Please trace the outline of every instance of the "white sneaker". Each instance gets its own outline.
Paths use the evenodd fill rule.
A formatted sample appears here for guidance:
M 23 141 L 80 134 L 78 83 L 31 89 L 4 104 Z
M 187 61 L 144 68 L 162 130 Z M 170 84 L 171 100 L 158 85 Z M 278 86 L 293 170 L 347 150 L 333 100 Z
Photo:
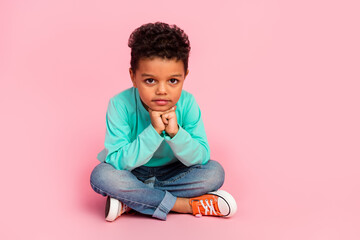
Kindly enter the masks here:
M 130 210 L 130 208 L 126 205 L 118 200 L 114 198 L 112 198 L 108 196 L 107 198 L 105 210 L 105 217 L 106 221 L 110 221 L 110 222 L 114 221 L 120 216 L 124 213 Z

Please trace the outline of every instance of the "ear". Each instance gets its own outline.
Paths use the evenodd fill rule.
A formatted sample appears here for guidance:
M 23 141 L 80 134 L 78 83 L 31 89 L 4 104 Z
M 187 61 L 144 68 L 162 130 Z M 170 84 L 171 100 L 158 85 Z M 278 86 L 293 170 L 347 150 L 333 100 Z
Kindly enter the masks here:
M 184 80 L 186 78 L 189 72 L 189 70 L 187 70 L 186 75 L 185 73 Z
M 135 78 L 135 73 L 131 70 L 133 69 L 129 68 L 129 72 L 131 80 L 133 84 L 133 87 L 136 88 L 137 88 Z

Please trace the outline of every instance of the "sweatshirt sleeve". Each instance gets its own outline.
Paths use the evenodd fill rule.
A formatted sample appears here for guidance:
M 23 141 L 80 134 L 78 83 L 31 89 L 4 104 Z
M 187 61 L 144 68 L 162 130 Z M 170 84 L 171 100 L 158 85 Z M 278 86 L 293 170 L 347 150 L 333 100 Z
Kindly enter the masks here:
M 201 113 L 200 109 L 193 96 L 190 94 L 190 100 L 187 105 L 182 126 L 179 125 L 179 130 L 177 134 L 172 138 L 169 136 L 165 136 L 165 141 L 169 144 L 175 155 L 184 165 L 189 166 L 197 164 L 204 164 L 208 162 L 210 158 L 210 150 L 205 131 L 204 125 L 201 117 Z
M 135 168 L 145 164 L 151 159 L 155 151 L 157 150 L 164 138 L 158 134 L 151 124 L 146 128 L 133 140 L 131 140 L 131 128 L 128 122 L 132 120 L 124 106 L 115 103 L 114 99 L 110 99 L 106 115 L 106 123 L 105 146 L 108 152 L 108 153 L 104 161 L 112 165 L 119 170 L 128 170 L 130 171 Z

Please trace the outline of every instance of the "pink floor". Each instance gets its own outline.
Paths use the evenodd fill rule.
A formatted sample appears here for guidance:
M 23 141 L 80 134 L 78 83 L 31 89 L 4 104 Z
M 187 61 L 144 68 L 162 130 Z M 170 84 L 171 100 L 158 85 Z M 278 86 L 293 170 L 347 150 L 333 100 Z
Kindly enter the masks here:
M 56 0 L 12 1 L 0 1 L 0 140 L 2 164 L 0 168 L 1 195 L 0 239 L 221 239 L 272 240 L 360 240 L 360 87 L 359 2 L 350 0 L 340 1 L 311 0 L 301 1 L 270 0 L 238 1 L 227 0 L 218 2 L 186 0 L 172 3 L 160 0 L 127 2 L 121 1 Z M 177 24 L 188 33 L 192 47 L 189 66 L 190 72 L 183 88 L 193 94 L 200 105 L 211 150 L 211 157 L 224 165 L 226 176 L 224 188 L 237 199 L 238 212 L 231 220 L 212 217 L 196 218 L 190 215 L 170 214 L 166 222 L 139 215 L 123 216 L 111 224 L 104 220 L 105 198 L 92 191 L 89 182 L 90 173 L 97 163 L 96 155 L 103 147 L 105 131 L 105 114 L 109 97 L 131 86 L 128 71 L 130 56 L 127 41 L 132 30 L 142 24 L 158 20 Z

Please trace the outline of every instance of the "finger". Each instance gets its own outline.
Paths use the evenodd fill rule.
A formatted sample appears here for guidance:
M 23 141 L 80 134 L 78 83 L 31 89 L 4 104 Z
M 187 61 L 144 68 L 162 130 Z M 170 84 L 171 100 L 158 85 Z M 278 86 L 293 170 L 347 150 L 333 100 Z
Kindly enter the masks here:
M 154 115 L 156 112 L 156 115 L 160 115 L 160 116 L 164 114 L 171 113 L 169 112 L 174 112 L 176 110 L 176 106 L 173 107 L 165 111 L 159 111 L 151 110 L 151 111 Z M 150 108 L 149 109 L 150 111 Z
M 149 114 L 157 117 L 162 115 L 163 112 L 156 111 L 152 110 L 149 109 Z
M 168 120 L 166 115 L 161 115 L 161 117 L 165 125 L 166 124 L 167 125 L 168 124 Z
M 163 112 L 165 113 L 170 112 L 176 110 L 176 105 L 172 107 L 165 111 Z
M 177 118 L 176 117 L 176 112 L 174 111 L 170 112 L 169 112 L 165 114 L 162 115 L 165 115 L 167 119 Z
M 173 107 L 171 108 L 170 109 L 163 112 L 163 114 L 167 114 L 172 112 L 176 112 L 175 111 L 176 108 Z

